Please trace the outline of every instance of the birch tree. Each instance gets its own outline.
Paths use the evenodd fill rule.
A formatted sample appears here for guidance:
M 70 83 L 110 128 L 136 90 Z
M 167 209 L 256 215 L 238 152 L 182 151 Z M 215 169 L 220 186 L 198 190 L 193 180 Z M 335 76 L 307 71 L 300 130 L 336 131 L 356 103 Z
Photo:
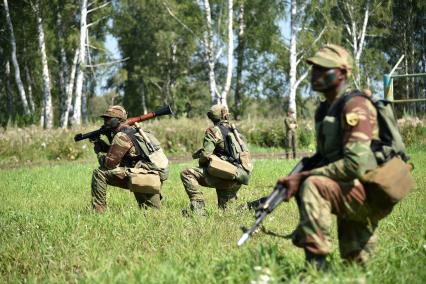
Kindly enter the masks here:
M 227 106 L 227 97 L 230 89 L 232 77 L 233 65 L 233 57 L 234 47 L 233 40 L 234 42 L 233 33 L 233 2 L 232 0 L 228 0 L 228 27 L 227 25 L 228 30 L 227 53 L 227 70 L 226 79 L 220 98 L 220 104 Z
M 214 37 L 212 27 L 212 21 L 210 4 L 209 0 L 204 0 L 202 4 L 200 0 L 197 1 L 204 14 L 206 26 L 206 30 L 203 37 L 205 58 L 208 65 L 209 88 L 211 99 L 213 104 L 221 104 L 227 106 L 227 96 L 229 92 L 232 79 L 233 61 L 233 0 L 228 0 L 227 11 L 228 11 L 227 38 L 227 70 L 225 82 L 221 92 L 218 91 L 215 72 L 215 63 L 217 55 L 214 44 Z
M 237 33 L 238 44 L 236 52 L 237 52 L 236 80 L 235 95 L 235 117 L 238 121 L 241 117 L 242 113 L 242 75 L 243 69 L 244 53 L 246 40 L 245 35 L 245 31 L 244 8 L 244 0 L 240 4 L 238 18 L 238 35 Z
M 6 96 L 7 104 L 8 117 L 8 121 L 9 123 L 12 119 L 14 112 L 13 101 L 13 97 L 11 85 L 10 80 L 10 64 L 9 60 L 7 60 L 5 66 L 5 70 L 4 79 Z
M 81 0 L 80 26 L 80 31 L 79 52 L 77 74 L 76 78 L 75 99 L 73 109 L 73 115 L 71 125 L 81 125 L 81 109 L 83 85 L 84 81 L 84 76 L 86 56 L 86 45 L 87 23 L 87 0 Z
M 212 22 L 210 6 L 209 0 L 203 0 L 203 4 L 200 0 L 198 0 L 200 7 L 204 7 L 204 13 L 205 19 L 206 29 L 203 34 L 203 36 L 205 59 L 208 65 L 208 70 L 209 86 L 210 96 L 213 104 L 215 104 L 219 101 L 215 75 L 215 51 L 213 41 Z
M 14 68 L 15 79 L 18 90 L 21 100 L 23 108 L 25 114 L 28 115 L 30 114 L 30 110 L 28 104 L 24 87 L 21 77 L 19 64 L 17 58 L 17 54 L 16 41 L 14 33 L 13 26 L 10 15 L 8 6 L 8 2 L 7 0 L 3 0 L 5 15 L 9 31 L 11 51 L 11 57 Z
M 29 65 L 25 65 L 25 67 L 24 67 L 27 84 L 28 98 L 30 109 L 32 113 L 35 111 L 35 105 L 33 95 L 33 91 L 32 89 L 33 83 L 28 66 Z
M 49 129 L 53 127 L 53 115 L 52 100 L 50 88 L 50 80 L 48 64 L 46 50 L 45 39 L 42 20 L 39 7 L 39 0 L 34 5 L 34 9 L 36 14 L 37 22 L 38 39 L 41 56 L 42 64 L 42 70 L 43 92 L 43 128 Z
M 338 7 L 344 21 L 344 25 L 347 35 L 346 41 L 348 42 L 352 49 L 354 60 L 355 69 L 354 76 L 354 83 L 357 88 L 361 88 L 361 78 L 360 61 L 365 45 L 365 40 L 367 32 L 367 28 L 370 15 L 370 0 L 366 0 L 360 6 L 357 2 L 342 1 L 338 1 Z
M 60 121 L 60 127 L 64 127 L 64 121 L 63 121 L 65 114 L 68 110 L 67 99 L 67 85 L 68 75 L 67 68 L 68 70 L 66 53 L 64 43 L 64 31 L 61 12 L 59 8 L 57 8 L 56 16 L 57 34 L 59 54 L 59 87 Z
M 289 96 L 289 111 L 292 111 L 296 118 L 296 91 L 298 86 L 297 75 L 297 36 L 298 32 L 297 11 L 297 0 L 291 0 L 290 15 L 291 15 L 290 22 L 291 27 L 290 40 L 290 69 L 289 74 L 290 80 L 289 78 L 290 83 Z M 299 79 L 299 83 L 301 82 Z
M 299 31 L 307 31 L 311 30 L 306 19 L 309 15 L 304 12 L 308 3 L 307 2 L 301 3 L 301 7 L 298 8 L 298 0 L 291 0 L 290 5 L 290 48 L 289 59 L 290 63 L 289 80 L 289 90 L 288 101 L 289 103 L 288 110 L 293 112 L 294 117 L 297 118 L 297 111 L 296 98 L 297 90 L 302 81 L 306 78 L 309 73 L 309 69 L 306 69 L 298 78 L 298 66 L 303 61 L 308 50 L 311 50 L 314 45 L 319 41 L 323 34 L 326 27 L 323 27 L 316 37 L 316 38 L 305 43 L 303 48 L 298 48 L 299 36 Z
M 66 91 L 65 108 L 61 115 L 60 120 L 60 127 L 63 128 L 67 128 L 67 127 L 69 123 L 69 115 L 72 109 L 72 100 L 75 81 L 75 76 L 78 63 L 79 54 L 79 50 L 78 47 L 75 51 L 75 52 L 71 66 L 71 69 L 69 73 L 69 77 L 66 86 Z

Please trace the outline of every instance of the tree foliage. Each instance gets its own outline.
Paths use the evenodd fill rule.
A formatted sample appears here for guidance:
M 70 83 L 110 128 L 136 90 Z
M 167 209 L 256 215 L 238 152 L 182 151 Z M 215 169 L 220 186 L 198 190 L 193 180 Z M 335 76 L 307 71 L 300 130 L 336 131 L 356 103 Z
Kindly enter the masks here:
M 198 1 L 113 0 L 111 4 L 105 0 L 89 0 L 87 55 L 86 62 L 77 68 L 84 68 L 84 85 L 86 105 L 81 106 L 87 120 L 96 116 L 101 104 L 122 103 L 132 116 L 170 103 L 177 116 L 204 115 L 211 103 L 208 84 L 209 76 L 203 52 L 205 21 Z M 402 55 L 406 56 L 396 73 L 424 73 L 426 69 L 426 29 L 425 24 L 426 4 L 417 0 L 402 0 L 308 1 L 297 0 L 300 11 L 298 18 L 300 30 L 297 41 L 300 63 L 297 75 L 299 79 L 308 69 L 302 58 L 312 55 L 321 45 L 329 42 L 344 45 L 356 55 L 362 46 L 356 73 L 359 87 L 381 92 L 383 74 L 388 72 Z M 276 0 L 234 0 L 234 46 L 233 79 L 227 102 L 232 112 L 241 118 L 256 114 L 267 116 L 280 115 L 288 103 L 289 83 L 289 39 L 285 36 L 290 17 L 289 2 Z M 31 7 L 37 0 L 9 1 L 8 6 L 16 40 L 16 55 L 30 111 L 26 115 L 14 76 L 15 72 L 11 58 L 12 47 L 3 1 L 0 5 L 0 123 L 13 125 L 38 124 L 43 110 L 42 63 L 38 45 L 36 16 Z M 41 1 L 39 3 L 45 37 L 47 60 L 51 81 L 54 125 L 59 126 L 64 113 L 72 114 L 72 109 L 66 110 L 65 85 L 69 82 L 74 56 L 79 43 L 80 29 L 80 1 L 63 0 Z M 215 48 L 215 75 L 220 84 L 226 81 L 227 19 L 227 0 L 210 0 Z M 395 98 L 421 98 L 425 96 L 425 79 L 395 79 Z M 309 80 L 304 80 L 298 87 L 297 97 L 298 113 L 310 116 L 311 101 L 317 100 L 305 96 L 310 93 Z M 367 7 L 369 16 L 363 43 L 355 48 L 348 26 L 362 32 Z M 105 39 L 108 34 L 117 39 L 119 54 L 108 53 Z M 422 103 L 402 107 L 401 112 L 419 113 L 425 108 Z M 96 99 L 95 94 L 107 94 L 106 99 Z M 360 44 L 361 34 L 357 33 L 357 40 Z

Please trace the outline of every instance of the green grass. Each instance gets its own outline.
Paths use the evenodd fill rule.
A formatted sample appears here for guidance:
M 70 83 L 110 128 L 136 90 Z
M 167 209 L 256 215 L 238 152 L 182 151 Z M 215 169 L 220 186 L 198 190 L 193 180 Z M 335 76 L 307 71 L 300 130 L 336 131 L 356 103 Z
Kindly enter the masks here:
M 238 249 L 235 244 L 241 235 L 240 225 L 252 225 L 254 212 L 232 210 L 223 213 L 216 208 L 216 197 L 213 189 L 204 189 L 208 210 L 208 217 L 181 217 L 181 209 L 187 206 L 188 201 L 179 177 L 179 171 L 195 163 L 171 164 L 171 174 L 163 189 L 163 210 L 139 211 L 131 192 L 109 187 L 107 213 L 102 215 L 94 214 L 89 206 L 91 170 L 97 165 L 71 162 L 50 166 L 25 167 L 0 171 L 0 283 L 35 282 L 126 283 L 249 283 L 260 279 L 263 274 L 273 278 L 270 283 L 286 282 L 297 283 L 303 278 L 306 283 L 426 283 L 426 197 L 424 189 L 426 184 L 426 152 L 421 149 L 415 149 L 410 153 L 416 166 L 415 172 L 417 187 L 407 198 L 397 205 L 392 214 L 380 223 L 379 232 L 380 239 L 375 256 L 367 267 L 347 266 L 341 263 L 337 250 L 330 257 L 330 271 L 322 273 L 309 270 L 304 273 L 303 252 L 293 246 L 289 240 L 257 232 L 242 248 Z M 255 162 L 255 168 L 250 186 L 241 188 L 239 203 L 243 203 L 269 193 L 276 179 L 288 172 L 295 163 L 282 160 L 260 160 Z M 279 207 L 264 223 L 268 229 L 282 235 L 290 233 L 297 224 L 298 216 L 296 205 L 293 201 Z M 334 231 L 334 244 L 336 248 L 336 237 Z

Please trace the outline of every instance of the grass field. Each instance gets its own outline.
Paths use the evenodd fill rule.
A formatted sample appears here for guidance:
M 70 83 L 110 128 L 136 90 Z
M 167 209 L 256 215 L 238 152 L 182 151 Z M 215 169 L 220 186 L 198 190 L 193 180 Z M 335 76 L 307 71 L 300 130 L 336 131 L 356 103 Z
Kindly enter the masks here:
M 208 217 L 182 217 L 181 209 L 187 206 L 187 198 L 179 178 L 179 172 L 193 163 L 171 165 L 171 174 L 163 189 L 163 210 L 139 211 L 131 192 L 109 187 L 107 213 L 102 215 L 94 214 L 89 208 L 91 171 L 97 165 L 69 162 L 54 166 L 40 166 L 0 170 L 0 283 L 34 282 L 125 283 L 269 283 L 299 283 L 301 279 L 307 283 L 426 283 L 426 151 L 419 149 L 411 149 L 412 159 L 416 166 L 415 173 L 417 188 L 404 201 L 397 205 L 391 215 L 380 223 L 379 232 L 380 240 L 375 256 L 367 267 L 347 266 L 341 263 L 337 250 L 330 256 L 330 268 L 327 272 L 304 271 L 303 251 L 293 247 L 290 241 L 279 237 L 257 233 L 239 250 L 235 244 L 241 235 L 240 225 L 252 225 L 254 212 L 231 210 L 223 213 L 217 209 L 214 190 L 204 189 L 208 210 Z M 257 160 L 250 186 L 241 188 L 239 203 L 243 203 L 269 193 L 275 180 L 290 170 L 294 163 L 283 160 Z M 282 235 L 289 234 L 298 222 L 297 207 L 293 201 L 279 207 L 265 222 L 266 228 Z

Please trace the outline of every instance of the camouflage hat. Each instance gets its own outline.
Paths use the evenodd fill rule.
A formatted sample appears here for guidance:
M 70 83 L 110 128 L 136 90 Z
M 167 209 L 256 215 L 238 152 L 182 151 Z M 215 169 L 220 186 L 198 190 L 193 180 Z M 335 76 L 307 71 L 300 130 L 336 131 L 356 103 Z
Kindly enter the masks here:
M 310 64 L 316 65 L 327 68 L 338 68 L 343 69 L 347 71 L 347 76 L 349 77 L 353 68 L 353 59 L 351 55 L 347 50 L 342 47 L 338 45 L 332 44 L 328 44 L 323 47 L 317 52 L 316 52 L 314 56 L 307 59 L 306 62 Z
M 117 105 L 113 106 L 112 106 L 107 109 L 103 115 L 102 113 L 101 117 L 105 118 L 106 117 L 113 117 L 118 118 L 122 120 L 126 120 L 127 118 L 127 113 L 125 109 L 121 106 Z
M 211 120 L 216 121 L 223 120 L 221 119 L 226 119 L 228 115 L 228 110 L 226 106 L 218 104 L 214 105 L 213 105 L 208 112 L 207 115 Z

